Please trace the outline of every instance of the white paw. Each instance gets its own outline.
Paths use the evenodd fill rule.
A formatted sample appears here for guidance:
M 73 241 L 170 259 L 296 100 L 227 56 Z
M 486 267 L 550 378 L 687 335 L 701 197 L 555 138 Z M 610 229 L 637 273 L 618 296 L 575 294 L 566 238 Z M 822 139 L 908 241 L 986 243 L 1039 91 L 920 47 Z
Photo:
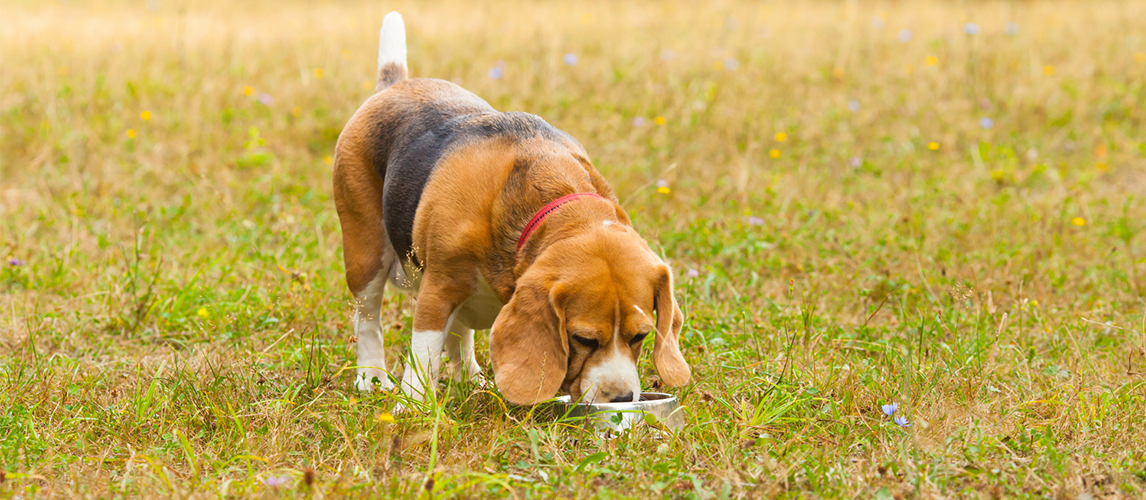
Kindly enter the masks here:
M 386 372 L 376 368 L 359 368 L 355 381 L 355 388 L 361 392 L 371 392 L 375 387 L 379 387 L 383 391 L 388 391 L 394 389 L 394 384 L 390 380 Z
M 483 373 L 480 367 L 475 360 L 465 369 L 461 363 L 454 364 L 450 363 L 448 371 L 448 377 L 451 382 L 460 382 L 466 379 L 471 383 L 483 388 L 488 388 L 488 382 Z
M 486 389 L 490 388 L 489 381 L 480 370 L 477 370 L 467 377 L 469 382 L 479 388 Z M 460 375 L 453 380 L 457 381 L 463 379 Z
M 424 395 L 420 392 L 413 392 L 410 387 L 402 386 L 402 394 L 399 398 L 392 411 L 393 414 L 405 413 L 415 411 L 425 399 Z

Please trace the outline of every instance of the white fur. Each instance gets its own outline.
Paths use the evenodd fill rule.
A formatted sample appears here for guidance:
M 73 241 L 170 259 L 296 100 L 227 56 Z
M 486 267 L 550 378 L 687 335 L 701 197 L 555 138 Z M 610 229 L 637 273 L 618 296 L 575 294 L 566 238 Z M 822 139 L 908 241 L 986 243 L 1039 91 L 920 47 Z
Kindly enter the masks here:
M 649 317 L 640 307 L 634 304 L 633 306 L 636 310 L 639 313 L 647 318 Z
M 445 331 L 426 330 L 412 332 L 410 349 L 402 380 L 402 391 L 414 399 L 421 401 L 425 399 L 427 392 L 432 392 L 438 378 L 442 351 L 447 336 Z
M 357 340 L 357 375 L 354 386 L 360 391 L 367 392 L 373 390 L 375 377 L 384 391 L 394 387 L 387 375 L 384 341 L 380 318 L 385 276 L 379 273 L 356 298 L 356 310 L 354 316 L 354 329 Z
M 387 14 L 384 18 L 380 33 L 380 42 L 378 56 L 378 69 L 381 70 L 382 66 L 388 63 L 396 63 L 403 67 L 407 67 L 407 54 L 405 29 L 402 17 L 398 12 L 394 11 Z
M 582 376 L 581 383 L 582 401 L 589 403 L 598 402 L 610 402 L 613 398 L 631 392 L 634 402 L 639 401 L 641 390 L 639 378 L 636 365 L 628 353 L 623 350 L 628 348 L 620 339 L 620 317 L 618 313 L 614 328 L 613 339 L 611 343 L 612 349 L 606 361 L 595 366 Z
M 448 373 L 451 380 L 458 381 L 468 379 L 480 385 L 485 385 L 485 381 L 479 364 L 477 363 L 474 351 L 474 330 L 462 325 L 460 321 L 456 321 L 451 326 L 445 342 L 445 350 L 450 359 L 448 367 Z

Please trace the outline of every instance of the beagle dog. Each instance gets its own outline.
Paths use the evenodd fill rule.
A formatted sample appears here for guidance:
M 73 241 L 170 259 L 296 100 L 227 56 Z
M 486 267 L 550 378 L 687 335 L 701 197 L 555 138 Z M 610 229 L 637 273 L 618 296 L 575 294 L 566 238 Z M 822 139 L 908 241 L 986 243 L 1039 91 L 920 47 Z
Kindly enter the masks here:
M 376 91 L 353 115 L 338 138 L 333 175 L 334 198 L 342 230 L 347 284 L 355 299 L 354 329 L 357 340 L 357 389 L 394 388 L 387 375 L 380 311 L 386 282 L 416 298 L 411 345 L 400 385 L 409 396 L 420 400 L 436 386 L 443 348 L 449 356 L 448 373 L 453 379 L 481 380 L 481 368 L 474 358 L 473 330 L 490 329 L 490 352 L 495 382 L 502 395 L 513 404 L 533 404 L 553 397 L 558 389 L 586 402 L 637 401 L 641 393 L 637 363 L 645 337 L 655 331 L 652 360 L 664 384 L 677 387 L 689 382 L 690 370 L 677 345 L 684 316 L 675 302 L 671 269 L 645 243 L 578 141 L 532 114 L 497 111 L 475 95 L 450 82 L 436 79 L 407 79 L 405 28 L 400 14 L 391 11 L 381 27 Z

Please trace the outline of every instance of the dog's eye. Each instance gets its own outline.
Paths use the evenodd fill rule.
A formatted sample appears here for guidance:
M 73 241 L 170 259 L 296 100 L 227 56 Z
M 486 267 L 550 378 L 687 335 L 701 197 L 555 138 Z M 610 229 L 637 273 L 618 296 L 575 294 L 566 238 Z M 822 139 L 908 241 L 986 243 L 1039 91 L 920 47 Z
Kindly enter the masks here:
M 599 341 L 595 339 L 588 338 L 577 336 L 572 336 L 573 339 L 579 343 L 591 349 L 597 349 L 599 346 Z
M 630 345 L 637 345 L 644 341 L 648 334 L 647 333 L 644 333 L 634 336 L 630 342 Z

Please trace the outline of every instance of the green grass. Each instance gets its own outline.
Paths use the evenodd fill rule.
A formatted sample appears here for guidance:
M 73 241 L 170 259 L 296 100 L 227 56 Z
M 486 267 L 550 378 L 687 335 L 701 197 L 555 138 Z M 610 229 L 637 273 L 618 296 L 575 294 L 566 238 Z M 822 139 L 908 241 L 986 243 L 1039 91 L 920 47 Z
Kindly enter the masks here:
M 632 497 L 1138 497 L 1146 491 L 1146 199 L 1146 5 L 1134 1 L 793 4 L 716 1 L 699 8 L 685 3 L 482 4 L 274 3 L 177 5 L 9 3 L 4 9 L 0 65 L 0 226 L 4 255 L 0 287 L 0 497 L 90 497 Z M 341 127 L 370 91 L 378 25 L 389 9 L 402 10 L 408 26 L 412 75 L 454 79 L 502 110 L 532 111 L 581 140 L 644 236 L 673 264 L 686 322 L 681 341 L 694 381 L 679 390 L 688 424 L 676 433 L 647 425 L 608 439 L 555 420 L 548 408 L 506 407 L 496 391 L 453 384 L 421 411 L 390 416 L 396 394 L 354 394 L 349 295 L 342 276 L 341 238 L 331 196 L 329 159 Z M 392 363 L 404 352 L 414 301 L 391 293 L 384 307 Z M 893 400 L 913 425 L 900 428 L 879 410 Z M 478 359 L 489 372 L 485 335 L 478 334 Z M 641 360 L 646 389 L 655 382 L 650 361 Z M 503 78 L 486 76 L 501 61 Z

